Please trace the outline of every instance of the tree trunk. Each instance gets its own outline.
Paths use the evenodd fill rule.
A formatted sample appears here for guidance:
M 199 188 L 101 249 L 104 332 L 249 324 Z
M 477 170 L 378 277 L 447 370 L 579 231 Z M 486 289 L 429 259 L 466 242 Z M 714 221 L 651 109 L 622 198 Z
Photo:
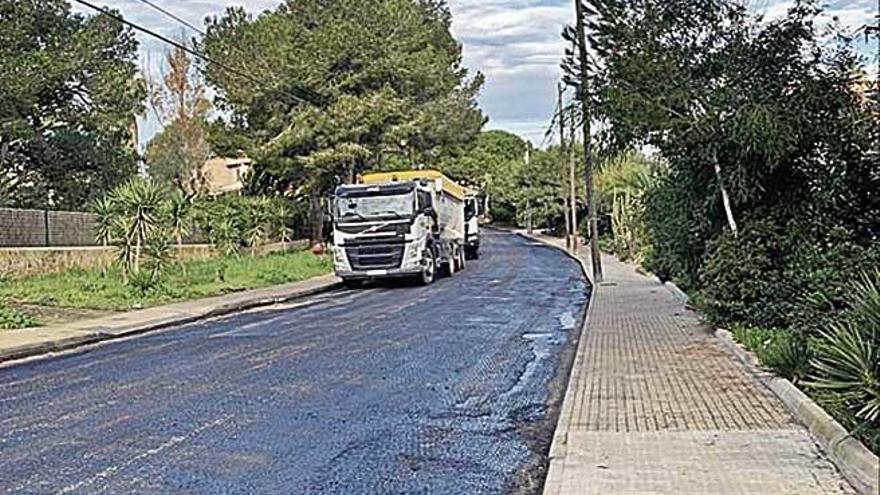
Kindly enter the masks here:
M 728 225 L 732 232 L 735 238 L 738 236 L 738 227 L 733 212 L 730 199 L 729 194 L 723 180 L 721 167 L 717 157 L 717 152 L 713 150 L 712 153 L 712 160 L 715 173 L 721 193 L 723 205 Z
M 309 200 L 310 232 L 310 245 L 313 246 L 322 242 L 323 242 L 323 213 L 321 208 L 320 193 L 318 187 L 314 184 L 310 185 Z
M 586 199 L 588 211 L 590 245 L 593 279 L 593 283 L 601 283 L 604 279 L 598 239 L 598 226 L 595 196 L 592 173 L 591 127 L 590 96 L 588 69 L 589 63 L 586 40 L 586 29 L 584 15 L 584 7 L 580 0 L 575 0 L 576 22 L 580 68 L 580 97 L 582 109 L 585 173 L 585 180 L 587 195 Z

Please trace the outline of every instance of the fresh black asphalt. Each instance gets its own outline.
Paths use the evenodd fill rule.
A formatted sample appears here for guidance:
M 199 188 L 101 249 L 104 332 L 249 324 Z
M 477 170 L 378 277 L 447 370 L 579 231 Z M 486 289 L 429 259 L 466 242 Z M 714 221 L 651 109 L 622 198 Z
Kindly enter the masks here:
M 482 259 L 471 262 L 466 271 L 426 287 L 378 287 L 325 294 L 292 305 L 189 325 L 95 347 L 86 351 L 0 368 L 0 493 L 337 494 L 460 494 L 534 492 L 540 488 L 543 462 L 570 360 L 572 346 L 586 306 L 588 289 L 577 264 L 560 252 L 508 234 L 485 233 Z

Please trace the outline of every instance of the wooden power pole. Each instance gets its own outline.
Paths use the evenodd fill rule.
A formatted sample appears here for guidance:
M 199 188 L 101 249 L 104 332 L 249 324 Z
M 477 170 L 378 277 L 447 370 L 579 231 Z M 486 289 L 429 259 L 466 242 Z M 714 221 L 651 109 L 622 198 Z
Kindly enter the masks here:
M 580 97 L 582 109 L 585 173 L 589 228 L 591 260 L 594 283 L 599 283 L 603 281 L 603 272 L 598 240 L 598 225 L 592 169 L 590 91 L 588 69 L 589 59 L 586 41 L 585 8 L 582 2 L 587 0 L 575 0 L 576 26 L 580 72 Z
M 567 158 L 565 135 L 565 120 L 563 106 L 563 97 L 564 87 L 562 83 L 558 83 L 557 88 L 557 113 L 556 118 L 558 119 L 560 143 L 559 146 L 559 164 L 561 169 L 565 165 Z M 564 179 L 562 182 L 563 204 L 563 211 L 565 219 L 566 249 L 572 249 L 572 235 L 573 229 L 569 210 L 570 202 L 569 196 L 571 189 L 570 185 Z

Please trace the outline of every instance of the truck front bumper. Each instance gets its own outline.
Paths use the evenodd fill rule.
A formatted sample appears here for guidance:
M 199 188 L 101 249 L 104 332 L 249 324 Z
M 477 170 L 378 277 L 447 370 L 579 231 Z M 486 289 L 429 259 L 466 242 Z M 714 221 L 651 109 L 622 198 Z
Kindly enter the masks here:
M 360 271 L 337 271 L 336 275 L 341 278 L 347 280 L 365 280 L 383 278 L 393 278 L 408 277 L 422 274 L 422 269 L 419 265 L 414 267 L 391 269 L 383 269 Z

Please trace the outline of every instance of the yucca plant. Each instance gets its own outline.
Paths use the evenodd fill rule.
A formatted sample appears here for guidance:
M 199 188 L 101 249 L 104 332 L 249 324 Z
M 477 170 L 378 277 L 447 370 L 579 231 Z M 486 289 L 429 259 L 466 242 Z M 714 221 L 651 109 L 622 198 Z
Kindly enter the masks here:
M 97 241 L 103 246 L 108 246 L 113 240 L 113 227 L 117 212 L 114 203 L 106 196 L 95 201 L 92 206 L 92 210 L 96 217 L 95 233 Z
M 150 257 L 150 253 L 146 252 L 148 244 L 155 241 L 159 238 L 167 240 L 170 208 L 163 188 L 158 184 L 150 180 L 141 178 L 134 178 L 116 188 L 96 203 L 93 208 L 98 217 L 97 237 L 102 243 L 115 245 L 117 249 L 117 260 L 121 266 L 124 279 L 128 282 L 132 275 L 138 275 L 144 257 Z
M 168 204 L 168 220 L 176 242 L 178 247 L 182 246 L 184 237 L 190 234 L 190 225 L 192 209 L 192 198 L 184 193 L 183 191 L 177 190 L 169 197 Z
M 880 270 L 875 269 L 853 284 L 847 300 L 848 308 L 842 315 L 843 319 L 821 333 L 815 343 L 814 374 L 809 386 L 816 390 L 826 402 L 831 402 L 834 409 L 846 411 L 863 430 L 872 430 L 874 436 L 880 434 Z

